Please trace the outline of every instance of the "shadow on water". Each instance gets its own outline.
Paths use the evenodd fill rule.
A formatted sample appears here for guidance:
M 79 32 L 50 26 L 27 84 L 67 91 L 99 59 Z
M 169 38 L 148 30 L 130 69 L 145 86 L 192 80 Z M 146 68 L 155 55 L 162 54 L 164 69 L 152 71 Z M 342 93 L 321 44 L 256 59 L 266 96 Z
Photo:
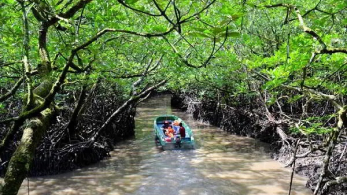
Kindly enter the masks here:
M 215 195 L 219 194 L 244 195 L 279 195 L 286 194 L 289 188 L 290 170 L 285 168 L 281 164 L 269 158 L 267 145 L 250 138 L 233 136 L 214 127 L 193 120 L 191 116 L 170 107 L 170 96 L 164 96 L 150 99 L 142 103 L 137 110 L 135 135 L 133 139 L 124 141 L 115 146 L 115 150 L 111 152 L 111 157 L 95 165 L 64 174 L 51 176 L 30 178 L 29 187 L 30 195 L 71 194 L 110 194 L 162 195 Z M 194 131 L 196 142 L 196 150 L 182 150 L 164 151 L 154 145 L 153 122 L 155 117 L 161 114 L 172 114 L 177 115 L 187 122 Z M 293 194 L 312 194 L 305 186 L 305 179 L 295 176 L 293 184 Z M 27 194 L 27 181 L 24 181 L 19 194 Z

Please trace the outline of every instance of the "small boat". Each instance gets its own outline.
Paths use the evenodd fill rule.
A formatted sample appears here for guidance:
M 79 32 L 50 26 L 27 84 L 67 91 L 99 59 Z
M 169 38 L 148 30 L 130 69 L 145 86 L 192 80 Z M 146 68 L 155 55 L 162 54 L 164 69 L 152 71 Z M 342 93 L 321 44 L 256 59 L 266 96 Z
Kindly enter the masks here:
M 189 127 L 183 120 L 178 117 L 174 115 L 161 115 L 157 117 L 156 117 L 154 121 L 154 126 L 155 140 L 157 145 L 162 147 L 164 150 L 177 149 L 194 149 L 195 142 L 194 139 L 192 131 Z M 164 122 L 168 122 L 170 126 L 174 128 L 173 129 L 179 128 L 178 124 L 176 123 L 182 123 L 182 125 L 185 129 L 185 136 L 183 137 L 179 134 L 178 133 L 173 135 L 173 137 L 172 137 L 165 135 L 163 128 Z

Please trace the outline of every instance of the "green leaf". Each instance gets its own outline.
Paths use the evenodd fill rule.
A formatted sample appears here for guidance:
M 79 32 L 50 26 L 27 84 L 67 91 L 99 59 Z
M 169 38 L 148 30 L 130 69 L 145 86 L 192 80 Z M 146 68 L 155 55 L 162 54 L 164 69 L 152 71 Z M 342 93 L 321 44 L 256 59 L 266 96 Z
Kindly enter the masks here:
M 212 31 L 214 35 L 216 35 L 222 32 L 225 32 L 226 31 L 226 27 L 215 27 L 217 28 L 213 28 Z
M 5 0 L 8 2 L 6 3 L 13 4 L 15 3 L 15 0 Z
M 155 25 L 157 26 L 153 26 L 152 29 L 157 32 L 164 32 L 168 29 L 164 26 L 162 25 Z
M 191 28 L 196 31 L 203 32 L 208 29 L 205 28 L 195 27 L 194 27 Z
M 225 34 L 229 37 L 239 37 L 240 35 L 240 33 L 238 32 L 229 31 Z
M 125 3 L 128 4 L 134 4 L 140 0 L 125 0 Z
M 194 37 L 199 37 L 210 38 L 212 37 L 202 32 L 189 32 L 188 35 Z
M 239 14 L 235 14 L 231 15 L 232 20 L 234 21 L 238 19 L 244 15 L 240 13 Z
M 230 23 L 231 21 L 229 18 L 227 19 L 222 20 L 219 24 L 220 26 L 224 26 Z

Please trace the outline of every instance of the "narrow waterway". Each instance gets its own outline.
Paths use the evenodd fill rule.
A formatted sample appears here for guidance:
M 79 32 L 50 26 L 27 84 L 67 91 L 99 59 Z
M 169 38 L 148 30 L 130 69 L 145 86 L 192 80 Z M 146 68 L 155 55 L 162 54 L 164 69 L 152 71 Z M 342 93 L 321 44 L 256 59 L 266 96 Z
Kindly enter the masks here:
M 215 127 L 194 121 L 191 116 L 170 107 L 170 96 L 161 96 L 144 101 L 137 110 L 136 123 L 136 134 L 134 138 L 123 142 L 117 145 L 111 155 L 112 157 L 94 165 L 68 173 L 51 176 L 32 178 L 24 181 L 19 193 L 23 195 L 28 194 L 28 188 L 30 195 L 98 195 L 116 195 L 120 194 L 133 195 L 250 195 L 283 195 L 288 193 L 290 178 L 290 169 L 284 168 L 283 165 L 273 160 L 269 157 L 267 145 L 252 139 L 230 135 Z M 185 120 L 193 130 L 197 144 L 195 150 L 185 150 L 163 151 L 155 146 L 153 132 L 153 118 L 161 114 L 174 114 Z M 296 175 L 293 182 L 292 194 L 308 195 L 312 194 L 305 186 L 305 179 Z

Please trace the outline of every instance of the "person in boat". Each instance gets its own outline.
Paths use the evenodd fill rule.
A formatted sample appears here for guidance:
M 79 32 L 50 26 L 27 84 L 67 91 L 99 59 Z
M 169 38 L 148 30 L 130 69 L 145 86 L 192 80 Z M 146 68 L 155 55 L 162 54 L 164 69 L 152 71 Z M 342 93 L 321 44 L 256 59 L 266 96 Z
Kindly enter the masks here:
M 166 136 L 167 133 L 167 129 L 171 126 L 170 125 L 168 121 L 164 121 L 164 123 L 162 127 L 163 132 Z
M 179 123 L 180 128 L 179 129 L 180 136 L 183 138 L 185 137 L 185 128 L 184 128 L 182 123 L 183 122 Z
M 175 120 L 173 123 L 174 135 L 179 135 L 179 130 L 180 126 L 179 125 L 180 121 L 179 120 Z
M 175 126 L 179 126 L 179 120 L 174 120 L 173 125 Z
M 170 126 L 169 126 L 166 131 L 166 135 L 171 138 L 174 137 L 174 131 L 172 127 Z

